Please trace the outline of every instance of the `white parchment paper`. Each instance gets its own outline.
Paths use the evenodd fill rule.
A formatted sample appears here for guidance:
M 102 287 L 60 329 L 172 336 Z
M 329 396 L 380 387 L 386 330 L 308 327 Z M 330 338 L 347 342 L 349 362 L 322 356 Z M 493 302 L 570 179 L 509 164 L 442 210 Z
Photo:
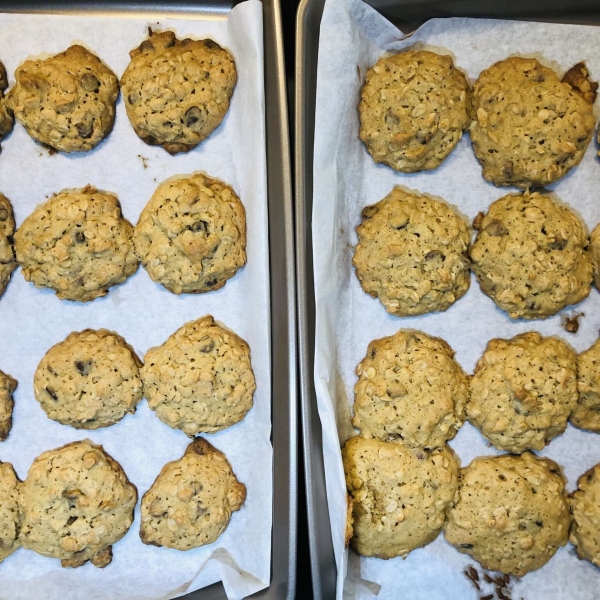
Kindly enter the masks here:
M 362 291 L 351 264 L 362 207 L 380 201 L 396 185 L 443 197 L 471 219 L 498 198 L 516 189 L 495 187 L 484 180 L 467 134 L 437 171 L 410 175 L 400 174 L 387 167 L 376 165 L 359 139 L 358 102 L 366 71 L 385 52 L 420 45 L 454 56 L 455 64 L 466 71 L 472 83 L 483 69 L 512 54 L 533 56 L 562 73 L 580 60 L 585 60 L 595 80 L 600 80 L 600 46 L 598 30 L 594 27 L 453 18 L 430 21 L 408 38 L 361 0 L 327 0 L 321 25 L 318 70 L 314 171 L 313 230 L 317 314 L 316 329 L 315 382 L 323 433 L 324 455 L 331 526 L 338 572 L 338 598 L 381 598 L 399 600 L 469 600 L 479 597 L 461 571 L 474 561 L 454 550 L 441 536 L 426 548 L 414 551 L 405 559 L 382 560 L 361 558 L 344 550 L 345 486 L 339 445 L 355 433 L 350 423 L 356 365 L 364 357 L 369 341 L 412 327 L 446 339 L 456 351 L 456 358 L 470 374 L 491 337 L 510 337 L 528 330 L 559 335 L 581 352 L 597 340 L 600 323 L 600 294 L 595 290 L 576 310 L 586 313 L 576 336 L 563 331 L 560 315 L 540 322 L 513 321 L 480 291 L 474 277 L 469 292 L 446 312 L 402 319 L 387 314 L 379 302 Z M 525 576 L 513 589 L 512 598 L 590 600 L 598 598 L 600 570 L 576 557 L 568 544 L 541 570 Z M 577 210 L 591 230 L 600 220 L 600 166 L 593 141 L 579 167 L 552 187 L 557 196 Z M 564 467 L 570 491 L 581 474 L 600 460 L 600 436 L 580 431 L 569 425 L 565 434 L 555 440 L 540 454 L 553 458 Z M 497 453 L 471 425 L 466 423 L 451 444 L 465 466 L 477 455 Z
M 62 569 L 59 562 L 22 549 L 0 564 L 0 598 L 8 600 L 32 599 L 151 600 L 174 598 L 222 579 L 230 598 L 241 598 L 269 585 L 270 573 L 272 489 L 270 429 L 270 323 L 263 73 L 262 9 L 259 0 L 250 0 L 235 7 L 225 18 L 206 20 L 153 19 L 149 17 L 53 16 L 0 14 L 0 58 L 5 63 L 12 85 L 15 68 L 29 57 L 61 52 L 73 43 L 80 43 L 96 53 L 120 77 L 129 62 L 128 52 L 147 37 L 147 27 L 174 30 L 179 38 L 212 38 L 232 52 L 237 64 L 238 80 L 228 115 L 212 136 L 189 153 L 172 157 L 159 147 L 149 147 L 138 139 L 127 119 L 123 102 L 119 97 L 114 132 L 92 152 L 78 155 L 51 155 L 33 141 L 19 124 L 3 143 L 0 158 L 0 190 L 13 202 L 18 226 L 48 196 L 65 188 L 83 187 L 88 183 L 119 195 L 125 217 L 134 223 L 159 183 L 169 177 L 202 171 L 231 184 L 245 205 L 248 231 L 247 264 L 223 289 L 208 294 L 176 296 L 153 282 L 143 269 L 104 298 L 83 305 L 57 299 L 51 291 L 37 289 L 17 271 L 0 302 L 0 368 L 18 379 L 13 429 L 7 441 L 0 444 L 0 460 L 12 462 L 19 476 L 24 479 L 33 459 L 42 452 L 87 437 L 102 445 L 121 465 L 142 496 L 166 462 L 181 457 L 190 440 L 181 432 L 164 425 L 142 400 L 136 413 L 109 428 L 88 433 L 50 421 L 34 398 L 32 381 L 36 366 L 50 346 L 64 339 L 71 331 L 102 327 L 118 331 L 142 357 L 149 347 L 161 344 L 184 323 L 209 313 L 248 341 L 257 384 L 253 408 L 241 423 L 206 438 L 226 454 L 239 480 L 247 485 L 247 500 L 240 512 L 234 513 L 229 527 L 215 544 L 185 552 L 143 545 L 139 538 L 139 502 L 134 523 L 125 538 L 115 545 L 113 562 L 103 571 L 89 564 L 77 569 Z

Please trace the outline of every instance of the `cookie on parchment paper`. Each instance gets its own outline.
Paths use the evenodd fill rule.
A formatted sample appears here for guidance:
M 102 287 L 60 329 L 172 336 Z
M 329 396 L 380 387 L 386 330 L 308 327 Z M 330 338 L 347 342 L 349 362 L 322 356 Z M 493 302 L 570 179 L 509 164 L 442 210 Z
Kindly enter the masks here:
M 581 476 L 578 481 L 578 487 L 570 496 L 572 519 L 570 538 L 571 543 L 577 548 L 577 554 L 579 558 L 588 560 L 600 568 L 600 464 L 597 464 Z
M 577 385 L 577 358 L 575 353 L 565 342 L 555 337 L 542 337 L 538 332 L 527 332 L 508 339 L 494 339 L 489 342 L 483 355 L 479 360 L 470 381 L 469 399 L 466 409 L 468 419 L 496 448 L 517 454 L 527 450 L 542 450 L 550 441 L 564 432 L 570 415 L 576 409 L 578 400 Z
M 411 316 L 446 310 L 466 293 L 470 284 L 469 260 L 467 254 L 470 241 L 470 230 L 466 221 L 449 205 L 424 195 L 407 192 L 396 186 L 383 200 L 362 210 L 361 223 L 357 228 L 358 240 L 353 259 L 356 274 L 364 291 L 370 295 L 379 299 L 389 313 L 399 316 Z
M 470 122 L 469 114 L 470 92 L 465 75 L 455 67 L 451 57 L 427 51 L 408 51 L 383 57 L 368 70 L 359 105 L 360 125 L 360 138 L 365 144 L 375 162 L 385 164 L 398 171 L 409 173 L 437 168 L 454 148 Z
M 21 512 L 19 504 L 19 495 L 21 483 L 16 475 L 12 465 L 6 461 L 0 464 L 0 562 L 9 556 L 20 547 L 19 534 L 21 519 Z
M 498 307 L 507 312 L 511 318 L 537 319 L 552 316 L 567 306 L 579 303 L 589 295 L 593 273 L 592 258 L 587 249 L 589 239 L 585 226 L 576 214 L 568 207 L 555 201 L 548 195 L 527 192 L 517 195 L 507 195 L 493 202 L 480 222 L 478 235 L 470 250 L 473 270 L 484 293 L 492 298 Z
M 173 428 L 180 429 L 190 437 L 202 432 L 211 433 L 224 429 L 242 420 L 253 405 L 253 397 L 256 386 L 250 359 L 250 349 L 247 343 L 234 333 L 215 322 L 212 316 L 206 316 L 194 321 L 188 322 L 170 336 L 164 344 L 148 350 L 144 358 L 144 365 L 141 370 L 145 396 L 149 406 L 163 422 Z
M 369 345 L 366 356 L 356 368 L 356 372 L 359 377 L 354 389 L 355 395 L 353 424 L 366 437 L 372 437 L 382 440 L 400 440 L 413 447 L 432 448 L 443 447 L 446 442 L 454 438 L 465 418 L 464 409 L 468 395 L 468 377 L 453 357 L 455 352 L 445 341 L 416 330 L 399 330 L 395 335 L 372 341 Z
M 498 185 L 509 185 L 523 188 L 542 187 L 558 180 L 580 163 L 594 133 L 595 118 L 592 107 L 597 84 L 590 82 L 585 65 L 580 63 L 567 73 L 562 81 L 553 70 L 540 64 L 536 59 L 515 56 L 497 63 L 482 72 L 473 87 L 473 121 L 470 127 L 470 135 L 476 157 L 482 165 L 484 179 Z
M 187 550 L 215 542 L 228 526 L 233 512 L 238 511 L 246 500 L 246 486 L 237 480 L 225 455 L 202 438 L 196 438 L 187 448 L 183 457 L 168 463 L 163 467 L 152 485 L 142 498 L 140 536 L 143 543 L 182 550 Z
M 159 186 L 142 212 L 134 231 L 135 248 L 143 266 L 154 281 L 161 284 L 174 293 L 201 293 L 220 289 L 246 262 L 246 224 L 244 207 L 232 188 L 226 184 L 203 174 L 196 174 L 166 181 Z
M 110 287 L 122 283 L 138 269 L 138 262 L 133 243 L 133 227 L 122 215 L 120 202 L 114 194 L 98 190 L 89 185 L 83 189 L 63 190 L 38 207 L 22 223 L 14 237 L 17 260 L 27 281 L 31 281 L 38 287 L 47 287 L 55 290 L 58 298 L 76 301 L 85 302 L 107 295 Z
M 0 60 L 0 141 L 13 130 L 14 120 L 12 112 L 8 109 L 4 93 L 8 86 L 8 81 L 6 71 L 3 63 Z
M 600 223 L 593 230 L 590 235 L 589 251 L 591 255 L 593 263 L 594 284 L 599 291 L 600 289 Z
M 578 390 L 578 403 L 570 417 L 570 422 L 574 425 L 579 428 L 597 433 L 600 433 L 600 338 L 588 349 L 580 353 L 577 360 L 578 370 L 578 378 L 577 382 Z
M 16 389 L 18 384 L 14 378 L 0 370 L 0 441 L 6 440 L 12 427 L 12 416 L 14 405 L 14 401 L 12 395 Z
M 127 532 L 132 524 L 137 497 L 136 488 L 128 479 L 120 465 L 99 446 L 87 440 L 70 443 L 58 449 L 45 452 L 35 459 L 21 488 L 20 502 L 22 513 L 22 522 L 19 540 L 23 546 L 45 556 L 61 559 L 62 567 L 78 567 L 89 561 L 101 569 L 112 561 L 112 545 L 118 542 Z
M 91 430 L 109 426 L 121 420 L 126 414 L 134 412 L 143 395 L 142 383 L 139 368 L 143 365 L 133 350 L 120 335 L 106 329 L 94 330 L 89 329 L 79 332 L 73 332 L 63 341 L 51 347 L 38 366 L 34 376 L 34 395 L 49 418 L 72 427 Z
M 115 105 L 119 90 L 118 80 L 114 74 L 98 57 L 79 45 L 73 45 L 64 52 L 47 59 L 29 60 L 18 67 L 15 73 L 16 83 L 7 94 L 6 101 L 8 108 L 13 111 L 16 119 L 24 126 L 31 137 L 41 143 L 63 152 L 86 152 L 98 145 L 112 129 L 115 116 Z
M 342 455 L 348 493 L 352 499 L 353 515 L 353 535 L 349 544 L 358 554 L 386 559 L 398 556 L 406 557 L 413 549 L 427 545 L 437 537 L 442 528 L 446 514 L 454 499 L 458 483 L 458 460 L 449 446 L 429 452 L 422 449 L 413 449 L 399 442 L 386 442 L 357 436 L 348 440 L 342 451 Z
M 229 52 L 210 39 L 198 40 L 184 39 L 179 41 L 172 31 L 151 32 L 150 37 L 130 52 L 131 61 L 121 78 L 122 91 L 128 117 L 137 135 L 148 144 L 161 146 L 171 154 L 189 151 L 210 135 L 221 122 L 227 113 L 237 78 L 234 59 Z
M 0 192 L 0 297 L 3 294 L 17 265 L 13 245 L 13 238 L 15 231 L 15 223 L 13 211 L 10 201 Z
M 458 491 L 455 504 L 449 511 L 444 528 L 445 539 L 460 552 L 467 554 L 490 570 L 520 576 L 540 568 L 550 560 L 558 548 L 565 545 L 569 536 L 570 517 L 568 501 L 565 489 L 566 482 L 559 465 L 550 459 L 537 457 L 528 451 L 519 456 L 509 455 L 476 458 L 466 467 L 460 470 Z

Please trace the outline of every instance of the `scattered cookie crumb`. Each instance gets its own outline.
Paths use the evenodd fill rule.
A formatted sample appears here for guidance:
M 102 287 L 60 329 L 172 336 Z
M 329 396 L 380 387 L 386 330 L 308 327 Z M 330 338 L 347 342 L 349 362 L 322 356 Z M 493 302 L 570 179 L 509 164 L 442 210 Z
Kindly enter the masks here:
M 568 332 L 573 334 L 577 333 L 580 325 L 579 320 L 581 317 L 585 316 L 585 313 L 581 312 L 568 315 L 562 315 L 561 320 L 561 324 L 564 329 Z
M 480 211 L 476 216 L 473 221 L 473 229 L 477 231 L 479 231 L 482 222 L 484 217 L 484 213 Z
M 140 154 L 138 154 L 138 157 L 141 161 L 144 169 L 147 169 L 148 167 L 148 158 L 143 156 Z
M 479 569 L 473 565 L 469 565 L 462 573 L 468 578 L 472 586 L 479 592 L 478 600 L 513 600 L 511 587 L 514 581 L 518 581 L 518 577 L 512 577 L 506 574 L 495 574 L 479 566 Z M 521 596 L 518 600 L 525 600 Z

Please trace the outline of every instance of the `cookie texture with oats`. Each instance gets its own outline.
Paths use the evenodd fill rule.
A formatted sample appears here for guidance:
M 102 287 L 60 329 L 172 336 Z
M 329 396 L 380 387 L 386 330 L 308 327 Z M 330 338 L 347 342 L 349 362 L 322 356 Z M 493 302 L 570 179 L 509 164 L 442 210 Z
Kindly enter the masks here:
M 115 105 L 119 90 L 118 80 L 114 74 L 98 57 L 79 45 L 73 45 L 64 52 L 47 59 L 29 60 L 18 67 L 15 73 L 16 83 L 7 94 L 6 105 L 32 138 L 43 144 L 67 153 L 89 151 L 98 145 L 112 129 L 115 116 Z
M 469 397 L 466 409 L 467 418 L 496 448 L 517 454 L 527 450 L 542 450 L 550 441 L 564 432 L 570 415 L 577 407 L 578 400 L 577 383 L 577 358 L 575 353 L 565 342 L 555 337 L 542 337 L 538 332 L 527 332 L 508 339 L 494 339 L 489 342 L 484 353 L 477 363 L 474 373 L 470 380 Z
M 137 135 L 147 144 L 161 146 L 171 154 L 189 151 L 210 135 L 221 122 L 227 113 L 237 78 L 235 63 L 231 54 L 212 40 L 177 39 L 172 31 L 151 32 L 150 37 L 130 52 L 131 61 L 121 77 L 121 84 L 127 115 Z
M 11 132 L 14 125 L 14 120 L 12 112 L 7 106 L 4 93 L 8 86 L 8 81 L 6 71 L 4 64 L 0 60 L 0 141 Z
M 142 212 L 134 231 L 135 248 L 143 266 L 154 281 L 161 284 L 174 293 L 201 293 L 220 289 L 246 262 L 246 223 L 244 206 L 232 188 L 226 184 L 202 174 L 196 174 L 164 182 L 159 186 Z
M 16 475 L 12 465 L 8 462 L 0 463 L 0 562 L 9 556 L 20 547 L 19 534 L 21 522 L 21 510 L 19 504 L 19 496 L 21 483 Z
M 355 369 L 359 379 L 355 386 L 354 416 L 351 423 L 366 437 L 373 437 L 384 441 L 399 440 L 413 447 L 438 448 L 455 437 L 465 418 L 464 410 L 468 395 L 468 377 L 454 358 L 454 351 L 445 341 L 416 330 L 399 330 L 395 335 L 375 340 L 370 343 L 365 357 Z
M 466 221 L 447 204 L 429 197 L 406 192 L 396 186 L 385 198 L 376 204 L 364 208 L 361 214 L 361 224 L 357 226 L 358 243 L 354 251 L 353 264 L 362 288 L 367 294 L 379 299 L 389 313 L 399 316 L 414 316 L 447 309 L 467 292 L 470 282 L 468 251 L 470 240 L 470 230 Z
M 14 378 L 0 370 L 0 441 L 6 440 L 12 427 L 12 417 L 14 405 L 14 401 L 12 395 L 16 389 L 18 384 Z
M 356 436 L 348 440 L 342 451 L 343 463 L 348 493 L 352 499 L 353 515 L 353 535 L 349 544 L 358 554 L 386 559 L 398 556 L 406 557 L 412 550 L 426 545 L 434 540 L 441 530 L 448 510 L 452 505 L 458 485 L 458 460 L 449 446 L 429 452 L 422 449 L 414 449 L 398 442 L 391 443 Z
M 14 250 L 13 238 L 15 231 L 15 223 L 13 210 L 10 201 L 0 192 L 0 297 L 4 292 L 17 265 Z
M 78 567 L 89 561 L 101 569 L 112 561 L 112 545 L 118 542 L 127 532 L 132 524 L 137 497 L 136 487 L 129 482 L 121 466 L 99 446 L 87 440 L 70 443 L 58 449 L 45 452 L 35 459 L 21 488 L 20 501 L 22 513 L 22 521 L 19 539 L 23 547 L 33 550 L 41 555 L 61 559 L 62 567 Z
M 375 162 L 385 164 L 398 171 L 408 173 L 434 169 L 439 166 L 455 147 L 470 123 L 469 113 L 470 91 L 465 75 L 455 67 L 451 57 L 427 51 L 409 51 L 384 57 L 368 70 L 359 105 L 360 127 L 359 135 Z
M 88 329 L 83 331 L 71 333 L 66 339 L 50 348 L 38 366 L 34 376 L 34 393 L 48 417 L 60 423 L 80 429 L 92 430 L 112 425 L 122 419 L 126 414 L 134 412 L 143 395 L 142 383 L 139 368 L 143 365 L 133 350 L 120 335 L 106 329 L 94 330 Z
M 55 290 L 58 298 L 75 301 L 86 302 L 107 295 L 110 287 L 122 283 L 138 269 L 138 262 L 132 239 L 133 227 L 122 215 L 120 202 L 114 194 L 98 190 L 89 185 L 83 189 L 63 190 L 38 207 L 23 222 L 14 237 L 17 260 L 27 281 L 32 281 L 38 288 L 47 287 Z
M 229 525 L 233 512 L 240 510 L 246 500 L 246 486 L 237 480 L 225 455 L 202 438 L 196 438 L 187 448 L 183 457 L 165 465 L 150 488 L 144 495 L 141 502 L 141 517 L 140 536 L 143 543 L 156 546 L 162 546 L 179 550 L 187 550 L 215 542 Z
M 473 87 L 473 121 L 470 127 L 470 135 L 476 157 L 482 165 L 484 179 L 498 185 L 507 185 L 525 188 L 545 186 L 558 180 L 580 163 L 594 133 L 595 118 L 593 112 L 593 101 L 597 84 L 591 82 L 584 64 L 580 63 L 561 80 L 553 70 L 542 65 L 534 58 L 512 57 L 495 64 L 482 72 Z
M 594 284 L 599 291 L 600 289 L 600 224 L 597 224 L 590 235 L 589 251 L 591 255 L 593 264 L 593 278 Z
M 559 465 L 550 459 L 537 457 L 529 451 L 519 456 L 509 455 L 476 458 L 466 467 L 460 470 L 458 491 L 455 504 L 449 511 L 444 528 L 445 539 L 461 553 L 467 554 L 480 563 L 487 569 L 520 577 L 541 567 L 548 562 L 560 547 L 565 545 L 569 536 L 570 517 L 568 500 L 565 490 L 566 481 Z
M 578 377 L 577 381 L 578 391 L 578 402 L 577 406 L 573 411 L 570 417 L 570 422 L 577 427 L 600 434 L 600 338 L 587 350 L 579 354 L 577 361 L 578 371 Z
M 576 547 L 578 557 L 587 560 L 600 568 L 600 464 L 597 464 L 579 478 L 577 489 L 570 495 L 570 501 L 572 516 L 572 522 L 570 536 L 571 543 Z
M 210 433 L 224 429 L 242 420 L 253 405 L 253 397 L 256 386 L 250 359 L 250 350 L 247 343 L 234 333 L 217 324 L 211 316 L 206 316 L 195 321 L 188 322 L 169 337 L 163 345 L 152 348 L 146 353 L 141 371 L 145 395 L 149 406 L 164 423 L 191 436 L 201 432 Z
M 507 195 L 492 203 L 479 225 L 477 237 L 470 250 L 472 268 L 484 293 L 493 299 L 497 306 L 508 313 L 511 318 L 537 319 L 552 316 L 567 306 L 579 303 L 589 295 L 593 276 L 593 263 L 591 255 L 587 248 L 589 240 L 585 226 L 576 214 L 567 206 L 557 203 L 547 195 L 526 192 L 519 195 Z

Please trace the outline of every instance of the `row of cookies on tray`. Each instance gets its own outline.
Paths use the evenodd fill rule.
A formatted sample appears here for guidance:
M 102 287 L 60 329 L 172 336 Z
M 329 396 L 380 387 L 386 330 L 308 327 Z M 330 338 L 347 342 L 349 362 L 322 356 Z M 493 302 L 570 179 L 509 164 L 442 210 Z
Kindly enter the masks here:
M 435 169 L 445 160 L 461 138 L 464 131 L 468 130 L 476 157 L 482 166 L 484 178 L 497 185 L 527 188 L 545 186 L 563 177 L 580 162 L 593 136 L 595 124 L 593 109 L 598 84 L 591 81 L 584 63 L 578 63 L 561 78 L 550 68 L 542 65 L 536 58 L 510 57 L 482 71 L 471 89 L 464 73 L 456 68 L 451 57 L 427 51 L 410 50 L 383 57 L 367 71 L 359 102 L 360 138 L 375 161 L 407 173 Z
M 137 135 L 147 144 L 161 146 L 171 154 L 190 151 L 211 134 L 226 116 L 237 79 L 235 63 L 231 54 L 212 40 L 177 39 L 172 31 L 156 32 L 149 31 L 149 37 L 130 53 L 131 61 L 119 81 L 113 72 L 95 55 L 80 45 L 73 45 L 64 52 L 46 59 L 28 60 L 18 67 L 15 73 L 16 84 L 4 96 L 8 83 L 5 67 L 0 62 L 0 140 L 12 130 L 15 117 L 33 139 L 56 150 L 66 152 L 86 152 L 97 146 L 111 131 L 114 123 L 117 97 L 121 88 L 128 118 Z
M 0 562 L 20 547 L 32 550 L 44 556 L 60 559 L 63 567 L 79 567 L 89 561 L 98 568 L 105 568 L 112 560 L 112 546 L 125 536 L 133 523 L 138 494 L 119 463 L 100 446 L 83 439 L 43 453 L 34 460 L 24 481 L 20 482 L 10 462 L 0 464 Z M 186 550 L 212 543 L 225 531 L 233 513 L 242 507 L 246 498 L 246 486 L 238 481 L 225 455 L 199 436 L 189 444 L 183 457 L 165 465 L 141 500 L 141 521 L 139 535 L 144 544 Z
M 174 293 L 201 293 L 220 289 L 246 262 L 246 222 L 244 206 L 230 186 L 206 175 L 198 174 L 168 179 L 159 186 L 142 212 L 135 228 L 123 217 L 118 198 L 112 193 L 98 190 L 89 185 L 83 189 L 63 190 L 38 206 L 15 231 L 15 222 L 10 202 L 0 193 L 0 295 L 4 290 L 17 264 L 21 266 L 24 277 L 38 286 L 53 289 L 59 298 L 84 302 L 106 295 L 111 286 L 122 283 L 137 270 L 140 261 L 152 279 Z
M 164 423 L 190 436 L 219 431 L 240 422 L 251 408 L 256 387 L 248 344 L 233 332 L 215 322 L 212 316 L 206 316 L 182 326 L 161 345 L 148 350 L 142 363 L 131 346 L 118 334 L 104 329 L 74 332 L 48 350 L 36 369 L 33 384 L 35 397 L 49 418 L 74 428 L 91 430 L 111 426 L 134 411 L 144 395 L 148 401 L 148 405 Z M 6 439 L 11 428 L 14 403 L 12 396 L 18 384 L 11 376 L 0 371 L 0 439 Z
M 579 303 L 589 295 L 593 281 L 600 285 L 600 225 L 589 236 L 584 223 L 572 209 L 547 193 L 529 192 L 506 195 L 491 204 L 486 214 L 479 213 L 472 223 L 477 235 L 471 244 L 471 229 L 465 218 L 444 201 L 395 187 L 383 200 L 362 210 L 360 223 L 357 227 L 358 243 L 354 250 L 353 263 L 363 291 L 381 301 L 388 312 L 397 316 L 411 316 L 446 310 L 466 293 L 470 285 L 470 271 L 474 272 L 483 292 L 512 318 L 538 319 L 554 315 L 567 306 Z

